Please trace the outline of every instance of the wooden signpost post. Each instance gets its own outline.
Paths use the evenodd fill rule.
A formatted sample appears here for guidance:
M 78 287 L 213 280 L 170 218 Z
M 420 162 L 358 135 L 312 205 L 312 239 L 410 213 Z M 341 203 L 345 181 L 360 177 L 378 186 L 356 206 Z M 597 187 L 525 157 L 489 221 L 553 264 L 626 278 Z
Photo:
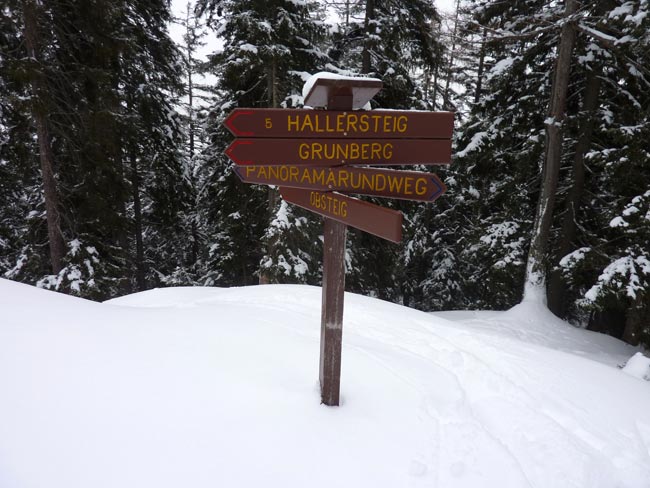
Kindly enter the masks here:
M 396 243 L 402 240 L 402 213 L 351 197 L 346 194 L 355 194 L 430 202 L 442 195 L 447 189 L 440 179 L 432 173 L 368 168 L 360 165 L 385 166 L 411 164 L 434 165 L 449 164 L 451 160 L 451 142 L 454 115 L 450 112 L 387 111 L 359 111 L 383 86 L 380 80 L 365 78 L 321 78 L 315 81 L 305 98 L 304 105 L 327 110 L 259 109 L 236 108 L 223 123 L 237 137 L 224 153 L 236 164 L 235 172 L 244 183 L 278 185 L 282 196 L 286 201 L 324 216 L 324 241 L 320 357 L 319 377 L 322 403 L 332 406 L 339 405 L 342 329 L 345 282 L 344 258 L 348 225 Z

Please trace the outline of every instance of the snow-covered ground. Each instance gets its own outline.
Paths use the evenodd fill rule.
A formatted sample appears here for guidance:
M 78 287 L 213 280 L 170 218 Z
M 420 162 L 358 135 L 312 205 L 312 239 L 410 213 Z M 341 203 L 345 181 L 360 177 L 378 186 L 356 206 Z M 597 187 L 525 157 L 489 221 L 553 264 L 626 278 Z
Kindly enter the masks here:
M 427 314 L 366 297 L 346 294 L 341 407 L 319 405 L 318 376 L 320 288 L 276 285 L 229 289 L 201 288 L 159 289 L 99 304 L 0 279 L 0 488 L 326 487 L 530 487 L 650 487 L 650 383 L 619 369 L 636 351 L 614 339 L 572 328 L 532 302 L 505 312 L 453 312 Z

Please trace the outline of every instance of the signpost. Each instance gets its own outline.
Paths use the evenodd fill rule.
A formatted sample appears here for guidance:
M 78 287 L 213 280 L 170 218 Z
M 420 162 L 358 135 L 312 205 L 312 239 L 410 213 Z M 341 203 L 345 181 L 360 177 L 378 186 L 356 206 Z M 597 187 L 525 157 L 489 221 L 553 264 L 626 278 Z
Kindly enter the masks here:
M 377 165 L 382 166 L 412 164 L 434 165 L 450 163 L 454 114 L 449 112 L 393 111 L 371 111 L 355 110 L 364 106 L 382 87 L 381 81 L 369 78 L 318 77 L 305 97 L 305 105 L 327 110 L 260 109 L 236 108 L 223 123 L 237 138 L 224 153 L 236 164 L 235 171 L 242 182 L 280 186 L 280 193 L 286 201 L 324 216 L 324 240 L 320 359 L 319 374 L 322 404 L 339 405 L 343 309 L 345 282 L 344 262 L 347 224 L 395 243 L 401 242 L 403 217 L 400 212 L 347 196 L 348 193 L 429 202 L 442 195 L 447 189 L 440 179 L 431 173 L 368 168 L 358 165 Z
M 264 138 L 256 139 L 238 138 L 226 149 L 225 154 L 238 165 L 302 165 L 333 166 L 347 164 L 395 165 L 414 164 L 430 165 L 435 164 L 449 164 L 451 160 L 451 139 L 316 139 L 312 138 L 296 139 Z
M 403 217 L 401 212 L 379 206 L 334 192 L 308 191 L 285 187 L 280 190 L 281 195 L 284 200 L 323 216 L 364 231 L 398 244 L 402 237 L 402 223 Z
M 377 110 L 369 111 L 337 110 L 330 107 L 326 110 L 286 109 L 256 109 L 238 108 L 233 110 L 223 123 L 235 137 L 274 138 L 374 138 L 451 139 L 452 135 L 454 114 L 450 112 L 400 111 L 387 111 Z
M 247 183 L 273 185 L 283 187 L 298 188 L 325 191 L 333 191 L 397 199 L 432 202 L 446 191 L 446 186 L 436 175 L 424 172 L 392 170 L 345 166 L 329 167 L 300 166 L 292 165 L 270 166 L 251 166 L 235 167 L 234 171 L 243 182 Z

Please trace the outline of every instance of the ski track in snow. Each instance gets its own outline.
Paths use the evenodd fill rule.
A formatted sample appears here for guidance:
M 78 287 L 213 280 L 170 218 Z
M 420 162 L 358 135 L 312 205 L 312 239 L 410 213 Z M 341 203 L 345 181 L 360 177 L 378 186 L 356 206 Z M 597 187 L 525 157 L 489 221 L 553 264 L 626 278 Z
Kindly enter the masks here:
M 539 401 L 548 402 L 547 398 L 532 399 L 525 387 L 514 379 L 524 376 L 530 382 L 542 381 L 544 375 L 526 369 L 521 352 L 534 352 L 542 341 L 539 331 L 512 331 L 508 338 L 483 333 L 479 342 L 468 332 L 440 334 L 439 324 L 433 326 L 430 321 L 415 320 L 407 332 L 401 328 L 398 338 L 387 330 L 380 315 L 371 309 L 364 310 L 354 303 L 355 317 L 364 317 L 364 321 L 344 319 L 344 350 L 350 348 L 376 361 L 381 367 L 419 393 L 422 403 L 420 420 L 424 431 L 438 433 L 436 447 L 424 446 L 412 462 L 413 486 L 430 486 L 434 478 L 437 486 L 471 487 L 483 483 L 493 483 L 502 486 L 544 486 L 534 480 L 545 478 L 550 465 L 559 473 L 564 473 L 563 482 L 566 487 L 609 487 L 617 484 L 616 472 L 602 470 L 611 463 L 601 451 L 608 442 L 599 436 L 597 426 L 591 425 L 588 416 L 582 425 L 572 420 L 578 414 L 582 420 L 586 411 L 566 402 L 539 409 Z M 457 396 L 455 400 L 441 399 L 430 389 L 437 387 L 425 378 L 416 383 L 390 365 L 390 358 L 376 352 L 379 346 L 389 348 L 437 370 L 451 380 Z M 305 313 L 305 297 L 280 294 L 267 301 L 253 294 L 246 306 L 283 313 L 287 310 L 305 317 L 306 321 L 318 320 L 319 310 L 315 302 L 315 312 Z M 603 349 L 594 346 L 594 351 L 581 350 L 573 330 L 556 330 L 555 342 L 590 361 Z M 480 370 L 480 382 L 487 384 L 488 406 L 482 405 L 482 398 L 473 398 L 462 384 L 470 384 L 472 392 L 477 390 L 474 373 Z M 626 445 L 619 445 L 622 454 L 614 461 L 638 467 L 642 471 L 648 471 L 647 465 L 624 454 Z M 505 342 L 516 345 L 520 353 L 506 353 L 507 360 L 495 365 L 494 356 L 504 354 L 497 348 Z M 503 472 L 493 473 L 493 463 L 512 467 L 510 478 L 504 483 Z M 486 349 L 486 341 L 492 350 L 490 363 L 474 353 L 476 347 Z M 550 370 L 555 377 L 567 379 L 563 368 L 546 365 L 546 373 Z M 464 324 L 486 329 L 486 320 L 469 319 Z M 227 295 L 216 299 L 206 299 L 196 303 L 224 302 L 229 302 Z M 507 439 L 497 434 L 509 428 L 514 434 Z M 577 455 L 585 469 L 573 470 Z M 304 335 L 304 329 L 282 325 Z M 537 438 L 525 433 L 537 430 Z M 486 444 L 491 455 L 485 460 Z M 539 436 L 540 424 L 545 435 Z M 445 391 L 448 396 L 451 389 L 448 385 Z M 495 474 L 497 478 L 490 480 L 490 474 Z M 604 362 L 613 362 L 608 356 Z M 525 341 L 532 338 L 532 345 Z
M 634 350 L 611 339 L 577 330 L 537 310 L 514 309 L 504 313 L 491 312 L 426 314 L 374 299 L 346 294 L 343 333 L 341 409 L 314 410 L 322 421 L 333 422 L 332 429 L 356 420 L 359 433 L 386 419 L 386 412 L 401 413 L 376 439 L 403 439 L 409 442 L 400 452 L 377 445 L 375 450 L 365 449 L 377 454 L 401 452 L 386 473 L 400 477 L 399 486 L 453 488 L 492 486 L 503 488 L 647 488 L 650 477 L 650 425 L 648 384 L 621 372 L 616 366 Z M 157 362 L 171 353 L 170 357 L 191 359 L 205 367 L 198 378 L 189 378 L 188 394 L 196 396 L 191 382 L 201 385 L 215 370 L 211 360 L 195 341 L 201 338 L 222 342 L 222 337 L 244 343 L 248 325 L 259 327 L 271 338 L 278 327 L 315 351 L 320 337 L 320 287 L 268 285 L 257 287 L 222 289 L 161 289 L 128 296 L 99 305 L 65 297 L 58 303 L 78 305 L 89 318 L 101 308 L 121 323 L 100 322 L 98 329 L 92 331 L 80 324 L 71 325 L 85 337 L 107 342 L 108 352 L 128 359 L 148 342 Z M 358 486 L 361 479 L 370 486 L 396 486 L 397 479 L 381 479 L 381 470 L 374 473 L 350 473 L 340 486 Z M 349 386 L 355 376 L 357 388 L 395 388 L 391 406 L 365 404 L 374 399 L 388 400 L 385 392 L 353 389 Z M 169 323 L 180 326 L 155 335 L 161 310 Z M 253 365 L 242 375 L 243 383 L 259 375 L 261 365 Z M 117 408 L 129 413 L 133 408 L 127 398 L 114 400 Z M 267 461 L 255 460 L 284 479 L 272 464 L 277 455 L 271 455 Z M 286 395 L 299 395 L 298 385 L 281 385 Z M 128 343 L 122 344 L 116 330 L 131 330 Z M 357 371 L 372 372 L 371 381 L 359 383 Z M 114 365 L 109 362 L 98 370 L 108 379 Z M 616 387 L 610 398 L 599 382 Z M 172 372 L 171 362 L 152 363 Z M 251 324 L 232 322 L 238 316 L 244 316 Z M 223 337 L 209 332 L 218 324 Z M 252 419 L 259 430 L 272 428 Z M 349 456 L 358 455 L 355 445 L 349 446 Z M 318 398 L 317 377 L 314 380 L 313 397 Z M 202 409 L 197 410 L 198 419 L 208 419 Z M 187 380 L 171 377 L 176 386 Z M 640 402 L 622 402 L 618 395 Z M 220 380 L 232 381 L 224 371 Z M 81 377 L 81 388 L 90 378 Z M 221 348 L 221 353 L 238 354 Z M 205 402 L 213 401 L 206 392 Z M 279 415 L 275 409 L 268 418 Z
M 603 487 L 616 486 L 617 480 L 615 472 L 605 477 L 601 467 L 609 465 L 608 459 L 600 452 L 607 443 L 594 432 L 595 428 L 587 429 L 573 420 L 577 415 L 565 415 L 562 410 L 576 412 L 574 405 L 566 403 L 558 408 L 538 408 L 539 402 L 528 394 L 527 390 L 514 380 L 513 376 L 499 371 L 475 354 L 460 342 L 442 336 L 429 323 L 417 322 L 421 327 L 435 335 L 437 340 L 446 342 L 458 351 L 462 351 L 461 360 L 453 369 L 443 366 L 455 361 L 436 361 L 436 357 L 449 352 L 429 343 L 431 351 L 422 358 L 427 358 L 456 379 L 456 384 L 465 400 L 460 402 L 467 410 L 467 415 L 448 416 L 438 421 L 445 425 L 454 425 L 459 431 L 477 426 L 516 463 L 529 486 L 544 486 L 530 480 L 529 473 L 536 479 L 540 478 L 548 468 L 549 457 L 553 457 L 553 464 L 558 465 L 558 472 L 573 473 L 572 467 L 575 462 L 575 456 L 564 456 L 566 450 L 576 453 L 589 452 L 600 463 L 588 463 L 588 456 L 582 456 L 585 464 L 591 464 L 598 475 L 593 477 L 588 476 L 589 469 L 577 472 L 574 477 L 565 477 L 563 481 L 567 487 Z M 481 381 L 489 384 L 494 393 L 502 397 L 496 410 L 493 398 L 488 408 L 482 407 L 479 400 L 474 401 L 462 384 L 472 384 L 471 373 L 480 367 L 482 374 Z M 647 464 L 626 455 L 626 445 L 619 445 L 621 456 L 616 457 L 614 463 L 623 461 L 625 465 L 637 466 L 642 471 L 648 472 Z M 539 429 L 541 424 L 547 438 L 529 439 L 524 433 Z M 507 426 L 519 434 L 519 438 L 503 439 L 491 430 L 498 432 L 508 431 Z M 539 452 L 540 442 L 544 447 L 545 456 L 536 460 L 535 452 Z M 462 440 L 450 438 L 446 445 L 463 445 Z M 562 369 L 551 367 L 553 374 L 562 375 Z M 519 368 L 515 370 L 530 379 L 531 375 Z M 442 480 L 439 486 L 447 486 L 451 480 Z M 436 406 L 432 404 L 431 409 L 439 416 Z M 467 485 L 485 480 L 484 476 Z M 429 337 L 421 337 L 422 342 L 430 341 Z M 510 360 L 517 360 L 517 355 L 511 354 Z M 520 480 L 515 480 L 515 486 L 522 486 Z M 578 418 L 583 418 L 586 412 L 582 410 Z M 471 391 L 476 391 L 478 385 L 472 385 Z M 566 446 L 558 454 L 558 446 Z M 464 452 L 460 459 L 472 454 Z M 474 367 L 462 364 L 475 362 Z M 452 460 L 447 465 L 458 466 Z M 528 464 L 521 459 L 535 461 Z M 465 340 L 469 339 L 468 334 L 463 333 Z M 517 399 L 516 403 L 506 399 Z M 497 428 L 490 430 L 491 424 Z M 472 420 L 463 420 L 468 417 Z
M 539 331 L 512 331 L 507 339 L 484 332 L 479 342 L 468 332 L 440 333 L 439 322 L 434 327 L 430 321 L 414 320 L 408 331 L 400 328 L 398 337 L 390 333 L 380 314 L 354 303 L 354 317 L 363 317 L 364 321 L 344 319 L 344 364 L 346 349 L 352 349 L 370 358 L 420 395 L 422 429 L 426 432 L 436 432 L 439 440 L 434 447 L 425 445 L 413 460 L 410 472 L 414 486 L 430 486 L 434 478 L 437 486 L 471 487 L 480 484 L 497 484 L 501 486 L 544 486 L 534 480 L 545 478 L 550 468 L 564 474 L 562 479 L 565 487 L 608 487 L 617 485 L 616 473 L 602 471 L 610 464 L 602 451 L 607 442 L 600 437 L 596 426 L 579 424 L 572 420 L 578 412 L 583 419 L 585 411 L 569 403 L 540 408 L 540 402 L 548 402 L 547 398 L 532 398 L 525 387 L 513 378 L 522 376 L 530 382 L 542 381 L 544 375 L 526 369 L 521 352 L 534 352 L 542 341 Z M 284 313 L 288 310 L 310 321 L 319 320 L 319 304 L 312 298 L 307 314 L 305 296 L 280 293 L 261 297 L 254 294 L 246 302 L 247 306 Z M 414 382 L 389 364 L 394 351 L 422 363 L 415 371 L 433 367 L 451 382 L 444 390 L 448 398 L 450 390 L 455 392 L 455 399 L 441 398 L 432 390 L 438 387 L 426 378 Z M 553 340 L 578 354 L 593 356 L 602 350 L 587 351 L 579 350 L 574 331 L 554 330 L 562 338 Z M 242 303 L 238 294 L 230 300 L 227 293 L 219 297 L 199 300 L 195 304 Z M 494 361 L 495 356 L 504 355 L 497 346 L 506 342 L 515 343 L 519 353 L 506 353 L 507 361 Z M 636 465 L 642 471 L 648 471 L 647 465 L 623 454 L 614 460 L 627 466 Z M 493 472 L 494 463 L 503 466 L 511 465 L 510 478 L 504 483 L 503 472 Z M 476 348 L 486 348 L 485 341 L 493 351 L 488 362 L 475 353 Z M 463 385 L 471 385 L 470 391 L 481 391 L 481 385 L 476 384 L 477 378 L 488 387 L 475 399 Z M 486 320 L 469 319 L 464 324 L 486 329 Z M 567 379 L 562 368 L 545 365 L 556 377 Z M 282 326 L 297 333 L 313 337 L 315 333 L 288 325 Z M 508 430 L 513 434 L 507 439 L 497 434 Z M 584 469 L 575 470 L 576 455 Z M 390 354 L 380 354 L 377 349 L 390 349 Z M 625 445 L 620 445 L 621 452 L 626 453 Z M 526 435 L 536 430 L 537 436 Z M 490 402 L 481 402 L 486 396 Z

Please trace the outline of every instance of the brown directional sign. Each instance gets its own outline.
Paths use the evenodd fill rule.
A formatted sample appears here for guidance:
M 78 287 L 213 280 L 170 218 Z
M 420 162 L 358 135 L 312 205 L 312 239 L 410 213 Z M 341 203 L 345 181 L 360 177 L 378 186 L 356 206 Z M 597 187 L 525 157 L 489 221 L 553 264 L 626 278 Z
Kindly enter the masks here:
M 223 123 L 235 137 L 256 138 L 379 138 L 451 139 L 455 114 L 448 112 L 390 111 L 386 110 L 356 111 L 277 109 L 248 109 L 240 108 L 232 111 Z
M 321 215 L 396 243 L 400 243 L 402 236 L 402 223 L 403 217 L 401 212 L 382 207 L 337 193 L 283 187 L 279 190 L 283 199 L 291 203 Z
M 434 174 L 422 172 L 352 167 L 322 167 L 287 165 L 280 166 L 251 166 L 235 167 L 234 170 L 241 180 L 246 183 L 261 184 L 326 191 L 332 190 L 341 192 L 390 198 L 431 202 L 443 194 L 446 190 L 444 183 Z
M 447 164 L 451 161 L 451 139 L 345 139 L 238 139 L 234 140 L 224 153 L 238 165 L 281 165 L 286 164 L 328 166 L 347 164 L 384 165 L 422 164 L 424 165 Z

